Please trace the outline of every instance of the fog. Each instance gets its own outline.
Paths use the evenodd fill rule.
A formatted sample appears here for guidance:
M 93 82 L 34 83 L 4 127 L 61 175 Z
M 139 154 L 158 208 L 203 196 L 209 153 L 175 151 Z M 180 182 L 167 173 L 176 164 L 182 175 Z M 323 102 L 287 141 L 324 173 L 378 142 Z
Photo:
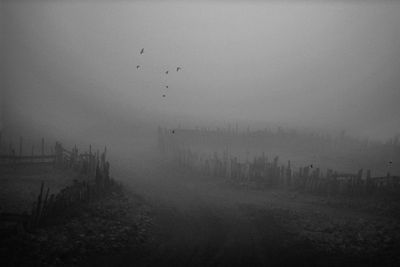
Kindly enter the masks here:
M 97 130 L 103 131 L 123 125 L 134 132 L 147 127 L 187 125 L 196 126 L 232 123 L 263 127 L 268 124 L 331 130 L 346 130 L 356 135 L 381 139 L 392 136 L 400 130 L 400 106 L 396 103 L 400 97 L 400 50 L 400 4 L 395 2 L 333 1 L 289 1 L 285 2 L 265 1 L 209 1 L 205 2 L 157 1 L 146 2 L 136 1 L 96 2 L 88 1 L 57 2 L 43 1 L 4 1 L 2 5 L 2 85 L 5 110 L 3 129 L 23 126 L 40 132 L 65 133 L 73 137 Z M 182 71 L 176 72 L 176 66 L 182 66 Z
M 130 0 L 106 1 L 24 1 L 0 0 L 0 266 L 351 266 L 400 266 L 400 66 L 400 1 L 293 0 L 136 1 Z

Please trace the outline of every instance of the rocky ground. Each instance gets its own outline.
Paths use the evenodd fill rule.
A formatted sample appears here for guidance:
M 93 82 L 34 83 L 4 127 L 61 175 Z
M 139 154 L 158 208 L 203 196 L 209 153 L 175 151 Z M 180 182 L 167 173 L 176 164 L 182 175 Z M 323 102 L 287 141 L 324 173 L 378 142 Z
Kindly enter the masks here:
M 236 188 L 223 179 L 200 176 L 176 169 L 159 159 L 150 158 L 136 164 L 126 162 L 114 170 L 125 186 L 122 193 L 116 192 L 105 198 L 70 210 L 46 226 L 29 233 L 19 233 L 0 240 L 1 266 L 196 266 L 377 266 L 400 266 L 400 219 L 395 213 L 399 202 L 358 199 L 325 198 L 278 190 L 259 190 Z
M 258 220 L 262 214 L 268 213 L 273 217 L 276 222 L 284 228 L 286 232 L 295 238 L 309 244 L 315 252 L 323 253 L 327 260 L 323 262 L 326 266 L 330 262 L 333 266 L 354 264 L 356 266 L 396 266 L 400 261 L 400 225 L 397 220 L 393 220 L 386 218 L 359 218 L 340 216 L 336 217 L 319 211 L 309 212 L 273 207 L 265 209 L 249 209 L 249 215 Z
M 146 253 L 141 255 L 129 254 L 112 258 L 112 266 L 125 266 L 130 264 L 140 266 L 353 266 L 400 266 L 400 219 L 395 213 L 399 202 L 394 200 L 326 198 L 301 194 L 279 190 L 256 190 L 233 187 L 223 179 L 193 175 L 189 172 L 177 170 L 161 162 L 153 163 L 144 163 L 137 167 L 133 173 L 128 170 L 119 177 L 129 176 L 134 178 L 125 182 L 148 199 L 153 207 L 153 223 L 150 230 L 151 238 L 145 243 Z
M 99 255 L 113 254 L 119 251 L 138 248 L 146 239 L 148 235 L 147 231 L 151 223 L 149 215 L 149 209 L 141 198 L 133 194 L 124 192 L 125 193 L 115 193 L 104 199 L 83 205 L 72 210 L 66 211 L 64 215 L 51 223 L 51 225 L 45 226 L 28 233 L 21 233 L 3 238 L 0 242 L 1 259 L 3 262 L 0 266 L 78 266 Z

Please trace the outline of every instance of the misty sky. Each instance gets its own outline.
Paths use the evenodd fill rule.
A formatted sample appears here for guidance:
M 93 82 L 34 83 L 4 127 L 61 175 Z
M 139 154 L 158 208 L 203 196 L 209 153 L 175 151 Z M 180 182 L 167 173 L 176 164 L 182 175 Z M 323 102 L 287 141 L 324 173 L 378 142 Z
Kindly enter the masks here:
M 153 1 L 149 3 L 133 1 L 100 2 L 87 1 L 61 2 L 3 3 L 1 16 L 3 28 L 1 36 L 4 78 L 2 88 L 7 89 L 4 99 L 8 120 L 16 119 L 49 128 L 73 130 L 87 126 L 87 120 L 97 119 L 114 120 L 118 118 L 125 122 L 139 123 L 149 121 L 168 125 L 187 121 L 196 124 L 243 121 L 334 129 L 346 129 L 358 135 L 369 135 L 377 138 L 390 136 L 400 131 L 400 3 L 387 2 L 379 3 L 356 1 L 348 3 L 329 1 L 289 1 L 284 3 L 255 1 L 225 1 L 195 2 Z M 138 55 L 142 46 L 146 49 L 144 55 Z M 182 66 L 182 72 L 174 71 L 177 66 Z M 163 74 L 169 68 L 170 75 Z M 138 72 L 136 65 L 142 66 Z

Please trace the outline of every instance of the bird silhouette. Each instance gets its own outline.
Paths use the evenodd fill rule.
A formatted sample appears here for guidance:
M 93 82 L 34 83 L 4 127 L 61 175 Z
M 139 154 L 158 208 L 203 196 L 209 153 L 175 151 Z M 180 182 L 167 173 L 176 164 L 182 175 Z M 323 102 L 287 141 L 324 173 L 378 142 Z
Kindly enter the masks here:
M 140 54 L 143 54 L 144 52 L 144 48 L 142 48 L 140 52 Z
M 165 86 L 168 90 L 169 86 L 168 85 Z
M 140 65 L 137 65 L 136 68 L 139 69 L 140 67 Z
M 177 71 L 181 70 L 181 67 L 177 67 L 176 71 L 179 72 Z
M 166 97 L 166 95 L 164 94 L 161 96 Z
M 165 73 L 166 74 L 170 73 L 169 72 L 168 69 Z

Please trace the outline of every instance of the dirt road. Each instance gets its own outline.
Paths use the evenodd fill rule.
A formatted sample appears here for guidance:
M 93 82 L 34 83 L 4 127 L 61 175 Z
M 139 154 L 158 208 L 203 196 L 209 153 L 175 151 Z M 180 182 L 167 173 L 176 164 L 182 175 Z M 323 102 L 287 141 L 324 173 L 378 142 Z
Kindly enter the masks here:
M 122 159 L 117 163 L 114 171 L 115 177 L 122 177 L 131 190 L 145 197 L 152 207 L 152 215 L 154 219 L 151 229 L 151 239 L 146 242 L 143 250 L 122 252 L 111 257 L 99 257 L 96 264 L 111 266 L 319 266 L 376 265 L 369 258 L 345 256 L 318 250 L 310 240 L 305 239 L 282 223 L 273 211 L 278 206 L 288 209 L 294 209 L 306 212 L 314 212 L 315 207 L 285 197 L 276 192 L 250 191 L 234 188 L 221 179 L 197 176 L 174 169 L 161 158 L 143 157 L 140 161 L 136 160 Z M 356 212 L 350 216 L 359 217 Z

